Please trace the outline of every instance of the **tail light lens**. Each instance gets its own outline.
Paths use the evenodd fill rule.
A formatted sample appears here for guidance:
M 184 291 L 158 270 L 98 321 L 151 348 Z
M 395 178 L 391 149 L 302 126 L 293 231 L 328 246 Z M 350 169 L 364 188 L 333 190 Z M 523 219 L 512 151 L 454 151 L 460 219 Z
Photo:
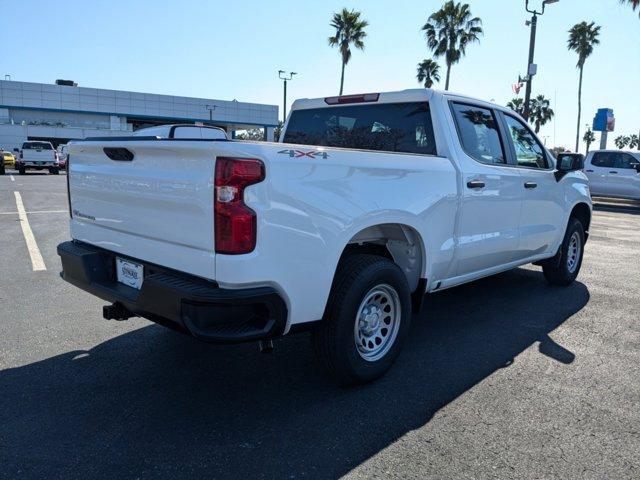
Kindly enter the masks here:
M 222 254 L 244 254 L 255 250 L 257 225 L 255 212 L 244 203 L 244 189 L 248 186 L 260 182 L 265 178 L 264 165 L 260 160 L 240 158 L 218 157 L 215 166 L 215 252 Z

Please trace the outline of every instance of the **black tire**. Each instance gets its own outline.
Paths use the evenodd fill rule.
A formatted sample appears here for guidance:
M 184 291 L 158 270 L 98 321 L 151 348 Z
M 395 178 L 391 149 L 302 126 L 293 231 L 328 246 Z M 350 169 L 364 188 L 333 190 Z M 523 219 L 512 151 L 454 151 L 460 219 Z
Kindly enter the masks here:
M 409 329 L 411 318 L 411 304 L 409 287 L 405 275 L 399 267 L 386 258 L 373 255 L 357 254 L 348 257 L 341 262 L 335 276 L 323 321 L 313 333 L 312 340 L 315 352 L 320 362 L 341 385 L 365 384 L 379 378 L 390 368 L 399 353 Z M 368 343 L 372 349 L 381 348 L 379 359 L 372 355 L 368 360 L 362 355 L 370 355 L 366 352 L 361 353 L 361 349 L 367 349 L 365 337 L 359 337 L 364 347 L 356 347 L 356 335 L 360 335 L 364 331 L 358 327 L 356 331 L 356 318 L 362 306 L 365 310 L 372 307 L 374 318 L 371 323 L 379 326 L 377 337 Z M 395 322 L 383 312 L 389 312 L 398 323 L 397 328 Z M 388 308 L 385 302 L 386 294 L 389 306 L 397 305 L 396 309 Z M 367 298 L 372 302 L 383 302 L 376 304 L 364 303 Z M 368 320 L 361 320 L 358 325 L 368 324 Z M 388 325 L 387 333 L 384 337 L 384 329 Z M 381 344 L 374 345 L 380 337 Z
M 59 169 L 57 168 L 50 168 L 49 171 L 50 174 L 57 175 L 59 174 Z
M 560 250 L 556 256 L 544 262 L 542 266 L 544 275 L 546 279 L 550 284 L 562 286 L 567 286 L 574 282 L 579 273 L 584 253 L 585 237 L 584 227 L 578 219 L 571 217 L 569 222 Z M 574 251 L 573 242 L 578 241 L 577 247 L 578 251 Z M 570 259 L 575 256 L 572 260 Z
M 0 164 L 0 175 L 5 175 L 6 172 L 4 164 Z M 0 161 L 1 163 L 1 159 Z
M 25 168 L 18 168 L 18 171 L 20 175 L 24 175 L 25 173 Z

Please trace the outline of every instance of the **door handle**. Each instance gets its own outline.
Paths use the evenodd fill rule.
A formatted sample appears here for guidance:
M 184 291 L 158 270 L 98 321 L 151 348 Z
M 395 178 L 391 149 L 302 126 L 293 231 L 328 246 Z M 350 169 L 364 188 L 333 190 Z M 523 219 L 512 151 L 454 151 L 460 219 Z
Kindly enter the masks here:
M 485 187 L 485 183 L 481 181 L 477 180 L 467 181 L 467 188 L 474 189 L 478 189 L 483 188 Z
M 618 174 L 618 172 L 616 171 L 609 171 L 610 174 Z
M 595 172 L 591 169 L 587 169 L 586 172 L 592 173 Z
M 530 189 L 536 188 L 538 186 L 537 183 L 533 182 L 525 182 L 524 185 L 525 188 Z

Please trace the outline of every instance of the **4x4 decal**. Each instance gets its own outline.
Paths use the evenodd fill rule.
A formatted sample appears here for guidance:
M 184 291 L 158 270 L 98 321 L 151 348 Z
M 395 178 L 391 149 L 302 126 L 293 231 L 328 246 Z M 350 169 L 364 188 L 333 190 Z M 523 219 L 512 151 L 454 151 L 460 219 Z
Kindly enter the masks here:
M 316 150 L 305 151 L 293 149 L 285 149 L 277 152 L 279 154 L 285 154 L 293 158 L 304 157 L 308 157 L 314 159 L 320 157 L 324 159 L 328 158 L 328 153 L 324 151 Z

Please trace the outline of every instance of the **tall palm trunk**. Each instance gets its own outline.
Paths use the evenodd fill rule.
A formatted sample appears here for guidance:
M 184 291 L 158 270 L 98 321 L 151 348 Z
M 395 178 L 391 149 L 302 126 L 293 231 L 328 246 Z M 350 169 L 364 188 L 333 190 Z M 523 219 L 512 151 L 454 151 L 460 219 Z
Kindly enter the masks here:
M 340 88 L 339 95 L 342 96 L 343 92 L 344 79 L 345 67 L 345 62 L 343 59 L 342 63 L 341 74 Z
M 583 75 L 583 69 L 584 65 L 580 65 L 579 81 L 578 98 L 578 111 L 577 122 L 576 143 L 575 152 L 578 153 L 579 143 L 580 126 L 581 116 L 581 94 Z
M 450 79 L 450 75 L 451 65 L 450 63 L 447 63 L 447 69 L 445 85 L 445 91 L 448 91 Z

